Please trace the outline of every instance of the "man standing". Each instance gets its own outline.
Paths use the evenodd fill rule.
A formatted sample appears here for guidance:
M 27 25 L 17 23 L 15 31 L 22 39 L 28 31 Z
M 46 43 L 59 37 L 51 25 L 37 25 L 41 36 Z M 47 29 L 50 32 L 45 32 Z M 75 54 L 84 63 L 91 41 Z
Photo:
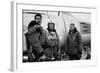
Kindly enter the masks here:
M 69 56 L 70 60 L 79 60 L 81 58 L 82 46 L 82 39 L 80 34 L 79 31 L 78 31 L 73 23 L 70 24 L 70 28 L 67 38 L 67 45 L 66 52 Z
M 49 60 L 60 60 L 60 55 L 59 51 L 60 53 L 59 42 L 59 38 L 55 28 L 55 23 L 51 22 L 48 23 L 47 34 L 47 40 L 48 48 L 45 50 L 47 50 L 47 54 L 46 54 Z
M 35 61 L 39 61 L 39 58 L 43 56 L 45 57 L 43 47 L 42 47 L 40 39 L 42 34 L 43 34 L 43 29 L 41 25 L 42 17 L 40 14 L 36 14 L 34 18 L 34 21 L 31 21 L 28 26 L 28 32 L 24 35 L 26 35 L 26 40 L 28 52 L 28 61 L 30 62 Z M 34 56 L 33 55 L 35 55 L 35 59 Z

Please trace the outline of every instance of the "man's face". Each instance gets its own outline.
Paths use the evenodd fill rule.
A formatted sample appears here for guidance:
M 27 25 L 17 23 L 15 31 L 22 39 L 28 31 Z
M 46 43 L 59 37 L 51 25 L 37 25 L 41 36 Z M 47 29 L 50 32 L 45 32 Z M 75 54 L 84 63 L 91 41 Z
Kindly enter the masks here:
M 39 24 L 41 24 L 42 18 L 40 16 L 36 16 L 35 21 Z
M 74 25 L 70 25 L 70 29 L 73 30 L 74 29 Z

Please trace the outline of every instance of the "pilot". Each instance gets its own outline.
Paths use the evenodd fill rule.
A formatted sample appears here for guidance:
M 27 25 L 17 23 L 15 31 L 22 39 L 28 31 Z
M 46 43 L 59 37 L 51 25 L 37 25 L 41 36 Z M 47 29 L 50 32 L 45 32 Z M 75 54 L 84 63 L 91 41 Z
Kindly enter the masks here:
M 60 59 L 59 52 L 59 38 L 57 33 L 55 29 L 55 24 L 52 22 L 50 22 L 48 23 L 47 34 L 48 46 L 47 51 L 48 49 L 48 54 L 47 54 L 49 59 L 52 60 L 59 60 Z

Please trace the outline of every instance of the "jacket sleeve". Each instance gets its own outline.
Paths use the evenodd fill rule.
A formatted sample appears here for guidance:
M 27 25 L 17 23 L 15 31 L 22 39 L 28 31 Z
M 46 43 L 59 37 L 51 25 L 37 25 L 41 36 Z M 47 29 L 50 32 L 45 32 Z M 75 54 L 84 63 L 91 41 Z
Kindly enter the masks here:
M 56 31 L 57 40 L 57 44 L 58 52 L 59 55 L 61 53 L 60 44 L 59 36 L 58 35 Z
M 26 45 L 28 51 L 30 48 L 30 44 L 28 40 L 28 33 L 26 33 L 25 35 L 26 41 Z
M 50 47 L 50 42 L 48 38 L 49 33 L 50 32 L 46 31 L 46 38 L 45 36 L 46 42 L 46 46 L 49 47 Z
M 59 37 L 56 31 L 57 40 L 57 44 L 59 47 Z
M 78 32 L 77 38 L 78 38 L 79 50 L 80 51 L 82 51 L 82 38 L 80 33 Z

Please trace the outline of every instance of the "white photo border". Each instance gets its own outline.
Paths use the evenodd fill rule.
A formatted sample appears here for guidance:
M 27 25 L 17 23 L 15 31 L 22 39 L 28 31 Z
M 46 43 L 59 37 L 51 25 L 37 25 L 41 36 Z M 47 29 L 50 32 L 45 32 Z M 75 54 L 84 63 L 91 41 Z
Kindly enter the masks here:
M 14 15 L 13 25 L 14 23 L 13 28 L 13 30 L 14 34 L 13 32 L 14 37 L 13 42 L 14 42 L 13 47 L 14 45 L 13 50 L 14 48 L 13 53 L 13 68 L 11 68 L 15 71 L 22 71 L 33 70 L 52 69 L 60 68 L 75 67 L 90 66 L 95 66 L 97 63 L 97 51 L 96 51 L 97 49 L 95 44 L 94 46 L 95 42 L 95 36 L 94 36 L 96 28 L 95 28 L 97 23 L 96 22 L 96 8 L 89 7 L 85 8 L 87 7 L 81 7 L 65 6 L 61 6 L 43 5 L 28 3 L 24 3 L 14 2 L 13 4 L 14 8 L 14 12 L 13 17 Z M 22 58 L 22 11 L 23 9 L 38 10 L 46 10 L 61 11 L 77 12 L 87 12 L 91 13 L 92 17 L 91 18 L 91 33 L 92 31 L 91 36 L 91 48 L 92 46 L 91 53 L 91 60 L 86 60 L 70 61 L 64 61 L 48 62 L 44 62 L 40 63 L 42 62 L 28 63 L 23 63 Z

